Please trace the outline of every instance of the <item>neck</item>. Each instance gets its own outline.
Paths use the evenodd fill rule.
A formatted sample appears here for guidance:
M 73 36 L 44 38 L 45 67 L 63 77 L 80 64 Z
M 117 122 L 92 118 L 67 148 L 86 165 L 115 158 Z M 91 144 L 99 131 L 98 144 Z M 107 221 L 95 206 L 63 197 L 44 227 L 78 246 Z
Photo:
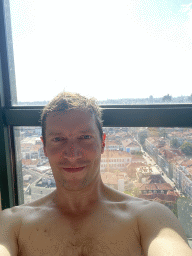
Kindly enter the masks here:
M 105 186 L 102 181 L 100 175 L 99 175 L 96 180 L 92 181 L 88 186 L 80 190 L 76 191 L 67 190 L 66 188 L 62 187 L 58 187 L 55 191 L 53 200 L 56 205 L 56 206 L 61 212 L 66 213 L 74 214 L 76 215 L 83 214 L 92 210 L 92 209 L 100 204 L 102 200 L 102 195 L 105 188 Z

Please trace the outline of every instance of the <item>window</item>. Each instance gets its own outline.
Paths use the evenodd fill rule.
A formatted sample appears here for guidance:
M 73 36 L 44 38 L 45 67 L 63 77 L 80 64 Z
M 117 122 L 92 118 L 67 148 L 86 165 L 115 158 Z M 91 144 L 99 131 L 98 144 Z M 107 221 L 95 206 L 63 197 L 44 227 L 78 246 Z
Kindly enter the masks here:
M 120 1 L 100 0 L 91 2 L 86 0 L 78 1 L 66 1 L 58 0 L 56 4 L 46 0 L 20 1 L 10 0 L 10 7 L 13 43 L 16 76 L 17 94 L 17 102 L 12 102 L 19 105 L 28 104 L 36 105 L 40 102 L 49 100 L 54 96 L 52 89 L 54 84 L 54 95 L 62 90 L 79 92 L 86 95 L 95 97 L 101 102 L 108 99 L 107 104 L 148 104 L 171 103 L 191 103 L 191 97 L 190 87 L 192 82 L 190 67 L 192 52 L 191 6 L 188 0 L 182 6 L 181 1 L 163 1 L 152 0 L 130 1 L 126 0 Z M 107 89 L 110 83 L 110 90 Z
M 2 210 L 1 201 L 1 192 L 0 195 L 0 212 Z
M 176 216 L 180 221 L 188 234 L 188 238 L 192 238 L 192 213 L 191 215 L 192 196 L 191 191 L 187 188 L 192 185 L 192 171 L 190 166 L 188 166 L 191 160 L 187 160 L 186 157 L 192 157 L 192 151 L 186 151 L 185 142 L 179 146 L 176 142 L 176 133 L 178 138 L 183 138 L 183 141 L 190 141 L 192 133 L 192 129 L 188 128 L 173 128 L 133 127 L 127 127 L 126 131 L 122 132 L 121 127 L 111 127 L 115 138 L 121 146 L 127 138 L 130 132 L 134 131 L 133 135 L 129 139 L 133 141 L 137 140 L 141 148 L 136 152 L 129 153 L 124 150 L 120 151 L 106 148 L 104 154 L 101 155 L 101 159 L 107 160 L 105 166 L 101 163 L 101 176 L 104 183 L 109 186 L 124 193 L 142 198 L 147 200 L 158 201 L 168 207 Z M 42 153 L 43 145 L 37 138 L 41 135 L 36 127 L 14 127 L 16 151 L 17 167 L 17 178 L 22 186 L 22 190 L 19 190 L 19 204 L 28 203 L 38 199 L 50 193 L 55 190 L 56 186 L 52 172 L 47 158 Z M 112 164 L 114 157 L 114 153 L 116 157 L 123 154 L 129 156 L 131 164 L 126 163 L 123 167 L 119 163 Z M 110 136 L 108 127 L 103 127 L 106 134 L 106 146 Z M 23 153 L 28 145 L 28 154 L 31 156 L 27 159 Z M 36 158 L 32 157 L 34 148 L 36 148 Z M 159 144 L 159 138 L 164 141 L 163 146 Z M 122 139 L 118 138 L 120 134 L 123 134 Z M 165 137 L 162 139 L 162 129 Z M 176 180 L 178 171 L 180 174 Z M 185 209 L 185 214 L 181 209 Z M 188 218 L 188 224 L 185 223 Z M 149 147 L 149 141 L 151 146 L 153 147 Z M 121 187 L 119 184 L 121 181 Z
M 135 96 L 130 95 L 131 91 L 129 87 L 123 83 L 124 76 L 113 75 L 115 83 L 115 93 L 120 92 L 124 93 L 117 95 L 118 99 L 124 98 L 125 92 L 119 86 L 123 88 L 128 87 L 127 96 L 129 100 L 108 100 L 105 106 L 102 101 L 107 97 L 99 99 L 101 104 L 104 109 L 104 127 L 109 128 L 108 132 L 111 136 L 115 134 L 114 127 L 121 129 L 127 133 L 128 127 L 130 131 L 126 137 L 135 136 L 138 127 L 142 127 L 142 132 L 138 138 L 143 142 L 146 138 L 146 127 L 151 129 L 153 135 L 157 134 L 157 129 L 161 137 L 166 137 L 166 128 L 185 129 L 192 127 L 192 109 L 190 96 L 191 92 L 186 90 L 191 83 L 190 68 L 188 60 L 191 60 L 191 50 L 190 46 L 191 41 L 190 26 L 191 19 L 189 15 L 190 10 L 190 6 L 180 14 L 177 5 L 177 18 L 175 15 L 175 20 L 169 20 L 169 29 L 162 28 L 167 34 L 167 44 L 163 41 L 162 48 L 158 48 L 157 42 L 161 34 L 157 29 L 157 38 L 150 37 L 151 43 L 149 47 L 153 44 L 152 55 L 148 56 L 149 52 L 145 50 L 148 40 L 144 41 L 142 47 L 137 44 L 138 51 L 135 56 L 132 54 L 133 67 L 128 63 L 126 64 L 115 52 L 114 59 L 123 62 L 124 68 L 118 71 L 126 74 L 128 69 L 132 80 L 131 88 L 137 87 L 135 84 L 139 85 L 136 92 Z M 35 89 L 32 94 L 29 91 L 32 87 L 29 82 L 33 81 L 33 87 L 35 84 L 30 73 L 35 64 L 33 62 L 28 70 L 26 65 L 19 68 L 19 52 L 18 50 L 21 46 L 17 37 L 15 24 L 19 25 L 18 21 L 14 23 L 17 11 L 21 11 L 20 5 L 23 1 L 18 1 L 18 8 L 13 6 L 17 1 L 10 1 L 13 33 L 13 40 L 14 56 L 13 54 L 8 0 L 0 1 L 0 24 L 4 24 L 0 28 L 1 47 L 0 84 L 1 107 L 0 112 L 0 146 L 1 160 L 0 173 L 2 209 L 16 205 L 31 199 L 35 194 L 29 185 L 33 180 L 36 181 L 35 187 L 38 197 L 41 197 L 53 189 L 55 185 L 48 166 L 47 169 L 42 168 L 42 163 L 48 160 L 42 156 L 42 149 L 31 152 L 31 147 L 22 148 L 21 141 L 25 136 L 32 137 L 37 134 L 40 136 L 39 121 L 42 108 L 37 102 L 35 106 L 26 106 L 22 93 L 24 93 L 28 102 L 28 95 L 45 95 Z M 159 148 L 154 151 L 154 145 L 152 142 L 146 143 L 147 156 L 152 167 L 154 162 L 158 160 L 159 169 L 164 171 L 160 174 L 165 177 L 169 174 L 177 185 L 181 190 L 181 197 L 178 201 L 178 215 L 181 220 L 188 219 L 187 223 L 181 221 L 189 239 L 191 236 L 191 214 L 192 212 L 190 195 L 186 199 L 186 195 L 190 190 L 180 181 L 185 180 L 183 171 L 175 166 L 169 166 L 163 157 L 155 158 L 163 144 L 159 141 Z M 44 76 L 39 77 L 37 72 L 33 77 L 39 78 L 37 85 L 44 83 L 48 79 L 45 75 L 50 74 L 47 63 L 51 66 L 51 61 L 47 61 L 48 55 L 45 56 L 47 70 L 44 70 Z M 143 13 L 143 10 L 150 10 L 146 8 L 145 3 L 151 5 L 153 1 L 140 1 L 141 5 L 137 8 L 138 12 L 147 18 L 147 12 Z M 104 80 L 94 80 L 95 86 L 96 90 L 99 82 L 102 86 L 110 83 L 105 76 L 102 76 L 102 65 L 98 76 Z M 175 89 L 179 88 L 179 92 L 170 98 L 173 92 L 173 88 L 167 91 L 163 91 L 164 82 L 166 90 L 168 88 L 167 83 L 172 84 Z M 161 56 L 161 52 L 168 45 L 169 52 L 167 63 L 163 62 L 164 55 Z M 23 64 L 25 58 L 34 57 L 29 49 L 24 49 L 28 54 L 20 56 Z M 149 71 L 144 70 L 139 76 L 137 71 L 142 69 L 147 66 L 145 62 L 147 56 L 149 59 Z M 111 53 L 108 49 L 107 55 L 104 56 L 105 60 L 103 65 L 107 66 L 107 57 L 111 61 Z M 179 17 L 182 21 L 178 27 L 169 34 Z M 98 90 L 100 96 L 107 95 L 108 99 L 114 96 L 108 93 L 113 90 L 104 93 Z M 133 35 L 140 31 L 142 35 L 148 30 L 145 26 L 145 30 L 139 29 L 131 32 Z M 106 74 L 110 75 L 116 66 L 107 70 Z M 38 176 L 45 172 L 47 175 L 38 181 Z M 59 68 L 59 76 L 63 78 L 63 68 Z M 148 83 L 148 77 L 150 86 L 148 91 L 143 85 Z M 32 101 L 40 101 L 49 99 L 32 98 Z M 153 93 L 153 88 L 158 88 L 158 96 Z M 16 81 L 15 79 L 13 55 L 15 59 Z M 79 59 L 76 68 L 83 66 Z M 59 83 L 61 82 L 55 81 L 52 76 L 48 81 Z M 123 1 L 118 10 L 123 9 L 125 1 Z M 34 161 L 41 159 L 40 167 Z M 31 167 L 26 164 L 28 159 L 32 162 Z M 123 185 L 127 188 L 132 185 L 127 182 Z M 128 163 L 122 159 L 124 169 Z M 111 166 L 107 163 L 105 167 L 105 172 Z M 25 70 L 26 76 L 21 75 L 21 70 Z M 182 138 L 178 137 L 178 144 L 182 143 Z M 79 73 L 80 81 L 83 82 L 83 76 Z M 130 52 L 131 48 L 126 51 L 125 58 Z M 86 76 L 86 83 L 90 84 L 89 78 Z M 36 173 L 31 174 L 33 168 L 36 168 Z M 165 19 L 165 15 L 161 12 L 162 20 Z M 178 33 L 184 33 L 184 37 L 180 37 Z M 126 41 L 120 40 L 117 43 L 123 42 L 127 46 Z M 34 45 L 33 50 L 42 45 Z M 52 91 L 46 95 L 53 97 Z M 38 72 L 38 66 L 41 60 L 34 69 Z M 146 24 L 150 24 L 151 21 L 146 19 Z M 179 38 L 184 38 L 185 42 L 181 42 Z M 73 90 L 78 92 L 78 88 L 75 86 Z M 115 188 L 115 184 L 109 184 L 109 186 Z M 147 191 L 141 192 L 147 197 Z M 142 87 L 148 94 L 143 94 Z M 158 57 L 156 63 L 155 61 L 155 53 Z M 163 68 L 165 76 L 160 73 Z M 130 172 L 131 177 L 134 178 L 134 173 Z M 96 91 L 92 91 L 91 93 L 96 96 Z M 172 66 L 172 58 L 176 63 Z M 106 40 L 106 44 L 104 48 L 109 47 Z M 169 157 L 169 152 L 167 152 L 165 157 Z M 164 195 L 164 189 L 159 191 Z M 95 56 L 96 60 L 102 55 Z M 27 24 L 20 20 L 20 24 Z M 113 38 L 112 31 L 109 38 Z M 180 86 L 175 85 L 178 80 Z M 161 7 L 156 5 L 158 11 Z M 98 41 L 100 45 L 102 48 L 102 42 Z M 23 31 L 18 32 L 23 36 Z M 95 74 L 92 69 L 90 74 Z M 18 95 L 16 92 L 16 84 L 17 85 Z M 118 35 L 118 27 L 115 30 Z M 173 41 L 169 38 L 173 35 Z M 26 163 L 21 162 L 24 158 Z M 33 9 L 28 6 L 28 10 Z M 114 16 L 110 16 L 112 21 Z M 48 52 L 56 56 L 57 54 Z M 86 56 L 87 60 L 89 60 L 89 56 Z M 72 62 L 68 65 L 72 67 Z M 48 53 L 45 51 L 43 56 Z M 56 64 L 59 60 L 55 59 Z M 151 73 L 155 75 L 150 77 Z M 29 86 L 23 87 L 24 84 Z M 26 44 L 28 48 L 30 44 Z M 177 51 L 178 55 L 174 55 Z M 121 80 L 117 79 L 121 76 Z M 173 143 L 177 143 L 173 139 Z M 41 27 L 43 32 L 44 27 Z

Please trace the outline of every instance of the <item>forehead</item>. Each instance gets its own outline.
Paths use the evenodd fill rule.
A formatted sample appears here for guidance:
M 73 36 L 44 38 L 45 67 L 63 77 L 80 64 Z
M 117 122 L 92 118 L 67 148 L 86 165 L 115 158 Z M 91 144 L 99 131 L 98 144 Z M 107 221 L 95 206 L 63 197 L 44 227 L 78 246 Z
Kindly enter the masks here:
M 46 133 L 49 133 L 53 131 L 59 131 L 72 132 L 83 130 L 93 130 L 93 131 L 98 129 L 96 125 L 95 118 L 93 114 L 89 111 L 88 110 L 84 111 L 80 110 L 67 110 L 63 112 L 55 112 L 51 113 L 47 116 L 46 123 Z

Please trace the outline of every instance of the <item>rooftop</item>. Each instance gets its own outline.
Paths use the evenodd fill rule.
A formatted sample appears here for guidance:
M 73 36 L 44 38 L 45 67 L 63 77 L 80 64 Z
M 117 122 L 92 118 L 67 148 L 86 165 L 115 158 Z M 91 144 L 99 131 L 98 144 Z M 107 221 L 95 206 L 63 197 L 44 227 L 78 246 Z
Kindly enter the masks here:
M 150 191 L 148 190 L 152 191 L 157 190 L 165 191 L 174 190 L 170 184 L 168 183 L 155 183 L 147 184 L 137 183 L 137 187 L 138 187 L 140 191 Z
M 176 201 L 179 196 L 179 194 L 174 192 L 173 194 L 156 194 L 158 193 L 152 194 L 154 193 L 147 194 L 143 194 L 139 195 L 139 198 L 143 198 L 143 199 L 155 201 L 159 202 L 163 201 L 170 202 L 176 202 Z
M 128 177 L 126 173 L 124 172 L 114 173 L 108 172 L 104 172 L 106 173 L 102 173 L 101 176 L 103 183 L 108 184 L 116 184 L 116 185 L 118 184 L 118 180 L 120 179 L 124 179 L 126 182 L 128 179 Z
M 125 157 L 129 158 L 132 158 L 132 155 L 129 153 L 124 151 L 114 150 L 113 151 L 109 150 L 105 150 L 103 154 L 102 153 L 101 158 L 108 158 L 106 157 L 111 158 L 127 158 Z

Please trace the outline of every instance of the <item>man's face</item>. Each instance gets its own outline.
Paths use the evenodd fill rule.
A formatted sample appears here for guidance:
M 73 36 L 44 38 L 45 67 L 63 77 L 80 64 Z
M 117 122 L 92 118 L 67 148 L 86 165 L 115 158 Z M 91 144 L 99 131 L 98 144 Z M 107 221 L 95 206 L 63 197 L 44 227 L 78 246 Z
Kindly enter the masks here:
M 46 143 L 44 150 L 45 154 L 49 159 L 57 187 L 64 187 L 69 190 L 80 190 L 88 185 L 99 175 L 101 155 L 104 151 L 104 139 L 102 142 L 101 140 L 98 128 L 96 125 L 95 118 L 90 112 L 86 111 L 86 112 L 79 110 L 68 110 L 63 113 L 58 112 L 49 114 L 46 121 L 46 133 L 45 131 Z

